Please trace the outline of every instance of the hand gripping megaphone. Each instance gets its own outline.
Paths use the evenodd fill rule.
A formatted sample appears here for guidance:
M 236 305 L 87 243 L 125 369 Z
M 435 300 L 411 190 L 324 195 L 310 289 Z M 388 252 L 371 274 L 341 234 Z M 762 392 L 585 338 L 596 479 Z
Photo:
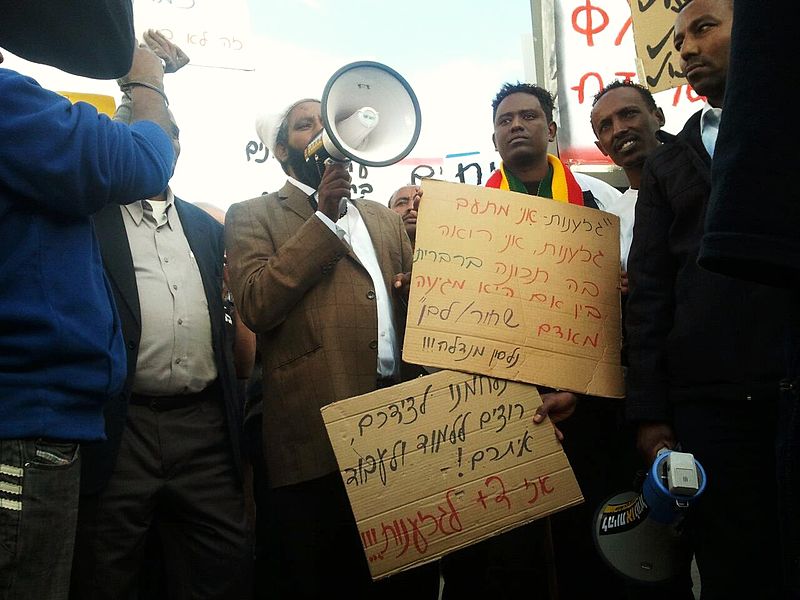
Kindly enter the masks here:
M 630 491 L 615 495 L 600 506 L 595 518 L 594 537 L 599 553 L 613 569 L 624 576 L 643 582 L 658 583 L 674 579 L 686 572 L 691 556 L 682 533 L 683 520 L 689 508 L 705 490 L 706 474 L 700 463 L 689 453 L 661 450 L 646 477 L 640 494 Z
M 401 75 L 389 67 L 378 62 L 361 61 L 346 65 L 334 73 L 325 86 L 321 103 L 321 109 L 324 128 L 309 144 L 305 150 L 305 160 L 315 160 L 318 165 L 328 159 L 340 161 L 352 160 L 363 165 L 377 167 L 388 166 L 400 161 L 410 153 L 418 139 L 421 127 L 421 115 L 418 101 L 411 87 Z

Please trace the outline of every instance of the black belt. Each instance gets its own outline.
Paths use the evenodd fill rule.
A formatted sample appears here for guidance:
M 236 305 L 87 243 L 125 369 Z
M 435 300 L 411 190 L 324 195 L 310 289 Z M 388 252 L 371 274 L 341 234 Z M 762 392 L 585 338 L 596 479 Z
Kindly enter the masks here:
M 129 404 L 148 407 L 152 410 L 158 412 L 166 411 L 183 408 L 200 403 L 204 401 L 218 398 L 221 393 L 221 387 L 218 379 L 198 393 L 164 396 L 151 396 L 132 393 L 129 400 Z

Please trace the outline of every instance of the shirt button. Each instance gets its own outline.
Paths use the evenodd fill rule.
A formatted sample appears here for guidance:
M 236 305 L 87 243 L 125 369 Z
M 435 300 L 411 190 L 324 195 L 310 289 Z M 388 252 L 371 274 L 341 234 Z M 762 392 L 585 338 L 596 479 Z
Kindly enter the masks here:
M 183 320 L 179 318 L 177 321 L 178 325 L 182 325 L 183 321 Z
M 174 290 L 177 290 L 178 288 L 177 284 L 173 284 L 173 286 L 172 286 Z
M 378 346 L 378 342 L 375 340 L 374 340 L 370 342 L 369 347 L 374 350 L 375 348 L 376 350 Z
M 169 258 L 166 258 L 165 256 L 164 261 L 166 263 L 170 262 L 169 261 Z
M 366 297 L 370 300 L 376 299 L 375 298 L 376 296 L 374 291 L 373 290 L 369 290 L 366 295 Z
M 181 359 L 179 358 L 178 357 L 175 361 L 175 364 L 179 364 L 181 363 Z

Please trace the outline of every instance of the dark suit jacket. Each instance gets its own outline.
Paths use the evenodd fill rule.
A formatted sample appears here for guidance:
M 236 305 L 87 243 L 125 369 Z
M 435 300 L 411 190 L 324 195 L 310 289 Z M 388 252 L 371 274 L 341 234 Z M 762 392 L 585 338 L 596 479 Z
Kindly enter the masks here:
M 226 219 L 226 238 L 231 287 L 240 317 L 257 334 L 263 363 L 264 451 L 271 487 L 288 485 L 320 477 L 337 470 L 337 465 L 319 409 L 334 401 L 367 393 L 377 388 L 377 307 L 372 278 L 353 252 L 316 216 L 306 195 L 288 182 L 280 191 L 230 206 Z M 377 203 L 365 200 L 354 201 L 370 235 L 387 290 L 392 294 L 390 283 L 395 274 L 411 271 L 412 249 L 398 214 Z M 405 314 L 395 302 L 395 328 L 401 344 Z
M 729 401 L 743 400 L 775 389 L 783 371 L 782 342 L 784 326 L 780 316 L 785 314 L 788 296 L 778 290 L 737 280 L 703 270 L 697 263 L 711 187 L 710 160 L 701 140 L 699 111 L 690 118 L 678 136 L 666 136 L 665 142 L 649 156 L 645 166 L 636 206 L 634 234 L 629 263 L 630 291 L 626 307 L 626 337 L 628 359 L 626 411 L 629 419 L 637 421 L 670 421 L 670 404 L 677 402 L 715 399 Z
M 134 268 L 123 219 L 118 205 L 109 205 L 94 216 L 94 223 L 105 269 L 111 284 L 127 350 L 128 374 L 123 393 L 106 403 L 105 413 L 107 441 L 82 446 L 82 468 L 81 485 L 83 494 L 99 491 L 107 482 L 114 467 L 127 413 L 127 407 L 136 367 L 141 330 L 141 316 Z M 209 309 L 215 362 L 218 371 L 234 462 L 238 472 L 241 465 L 240 438 L 242 408 L 237 391 L 232 349 L 233 326 L 225 321 L 222 294 L 224 244 L 222 226 L 201 209 L 175 197 L 175 204 L 186 238 L 198 264 Z

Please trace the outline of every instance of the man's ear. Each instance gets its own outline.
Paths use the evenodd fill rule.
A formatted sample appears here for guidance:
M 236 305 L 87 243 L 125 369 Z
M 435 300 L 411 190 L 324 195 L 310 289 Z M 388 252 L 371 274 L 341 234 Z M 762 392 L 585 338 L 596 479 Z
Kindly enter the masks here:
M 288 150 L 283 143 L 277 142 L 274 148 L 274 156 L 281 164 L 285 163 L 288 158 Z
M 659 123 L 660 127 L 663 127 L 665 124 L 665 117 L 662 109 L 660 108 L 656 108 L 655 113 L 654 113 Z
M 549 135 L 549 141 L 551 142 L 555 141 L 555 139 L 557 131 L 557 127 L 556 123 L 553 121 L 548 125 Z
M 495 151 L 497 151 L 497 147 L 495 135 L 493 132 L 492 137 L 492 141 Z
M 601 143 L 597 140 L 594 142 L 596 146 L 604 156 L 608 156 L 608 154 L 604 149 L 604 148 Z

